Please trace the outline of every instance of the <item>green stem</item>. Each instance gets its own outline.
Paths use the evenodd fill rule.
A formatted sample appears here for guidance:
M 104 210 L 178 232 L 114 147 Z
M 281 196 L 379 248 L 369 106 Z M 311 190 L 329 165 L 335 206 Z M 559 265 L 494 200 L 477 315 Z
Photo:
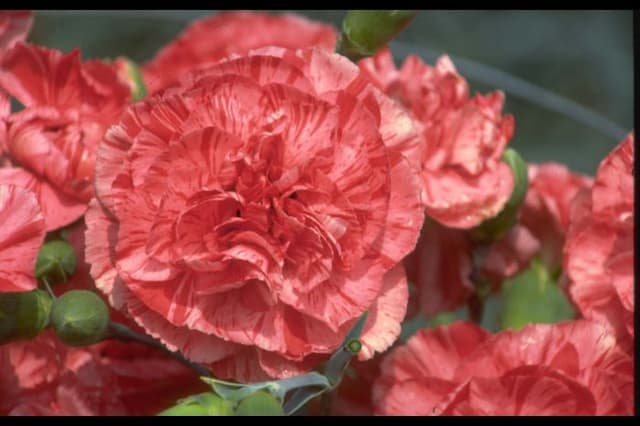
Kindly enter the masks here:
M 56 297 L 46 277 L 43 277 L 41 278 L 46 290 L 52 299 L 55 300 L 56 298 Z
M 333 404 L 335 400 L 336 396 L 336 389 L 332 389 L 327 391 L 321 395 L 320 400 L 320 416 L 331 416 Z
M 112 338 L 123 341 L 134 341 L 160 350 L 172 357 L 184 365 L 195 371 L 200 377 L 213 377 L 209 370 L 202 366 L 194 363 L 185 358 L 180 352 L 174 352 L 169 350 L 160 342 L 147 335 L 135 332 L 123 324 L 118 323 L 111 321 L 109 325 L 109 334 L 107 338 Z

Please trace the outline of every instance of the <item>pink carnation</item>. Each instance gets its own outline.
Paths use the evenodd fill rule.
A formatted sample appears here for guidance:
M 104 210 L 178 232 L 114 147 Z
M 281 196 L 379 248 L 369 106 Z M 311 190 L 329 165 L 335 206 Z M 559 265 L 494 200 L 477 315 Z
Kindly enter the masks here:
M 469 99 L 467 83 L 457 72 L 451 60 L 446 56 L 440 57 L 434 68 L 422 63 L 418 57 L 410 55 L 398 71 L 389 51 L 384 49 L 374 57 L 361 61 L 360 66 L 373 82 L 386 93 L 396 99 L 422 126 L 422 153 L 418 158 L 422 172 L 422 179 L 425 190 L 426 213 L 447 227 L 466 229 L 471 228 L 496 215 L 501 211 L 511 194 L 514 184 L 514 178 L 508 166 L 501 161 L 501 156 L 514 131 L 514 121 L 512 115 L 502 116 L 501 112 L 504 102 L 503 92 L 495 92 L 486 96 L 478 94 Z
M 89 201 L 93 195 L 93 185 L 96 149 L 107 128 L 118 119 L 130 96 L 128 87 L 120 81 L 112 68 L 98 61 L 81 62 L 78 49 L 66 55 L 59 51 L 23 43 L 18 43 L 0 58 L 0 88 L 16 98 L 26 108 L 9 115 L 6 109 L 0 136 L 0 144 L 11 163 L 0 166 L 0 183 L 12 184 L 28 188 L 36 194 L 45 216 L 47 231 L 59 228 L 76 220 L 83 214 Z
M 59 342 L 52 332 L 47 331 L 31 341 L 6 344 L 0 347 L 0 415 L 79 415 L 83 416 L 114 415 L 154 415 L 174 403 L 176 399 L 206 389 L 191 370 L 156 350 L 136 344 L 109 341 L 83 348 L 70 348 Z
M 598 169 L 592 191 L 583 191 L 574 201 L 570 217 L 570 226 L 564 251 L 564 266 L 570 280 L 569 290 L 572 299 L 584 317 L 610 324 L 616 331 L 619 339 L 627 342 L 629 350 L 633 351 L 634 321 L 634 297 L 633 292 L 634 270 L 634 242 L 633 163 L 634 135 L 630 134 L 602 161 Z
M 391 415 L 628 415 L 633 413 L 633 361 L 617 344 L 616 338 L 608 329 L 597 323 L 583 320 L 562 323 L 530 325 L 517 332 L 508 330 L 492 335 L 471 322 L 457 322 L 434 329 L 422 329 L 404 345 L 393 350 L 383 361 L 380 376 L 374 385 L 373 400 L 378 414 Z
M 150 62 L 143 67 L 143 73 L 149 92 L 152 93 L 178 83 L 180 76 L 194 70 L 205 68 L 231 54 L 245 54 L 253 49 L 270 46 L 293 48 L 320 47 L 332 51 L 336 43 L 336 31 L 332 26 L 311 21 L 292 14 L 270 15 L 265 13 L 247 12 L 223 12 L 212 16 L 199 19 L 190 24 L 179 36 L 161 49 Z
M 357 67 L 344 58 L 321 49 L 293 50 L 270 48 L 227 60 L 185 78 L 184 86 L 168 89 L 130 107 L 119 124 L 110 130 L 98 152 L 96 194 L 87 214 L 87 256 L 96 285 L 108 296 L 113 306 L 127 311 L 149 333 L 195 361 L 209 364 L 217 376 L 246 381 L 289 376 L 311 369 L 339 346 L 349 329 L 365 311 L 369 311 L 360 357 L 366 359 L 390 346 L 399 334 L 409 294 L 401 261 L 413 248 L 423 221 L 419 178 L 403 154 L 405 145 L 415 140 L 411 121 L 362 77 Z

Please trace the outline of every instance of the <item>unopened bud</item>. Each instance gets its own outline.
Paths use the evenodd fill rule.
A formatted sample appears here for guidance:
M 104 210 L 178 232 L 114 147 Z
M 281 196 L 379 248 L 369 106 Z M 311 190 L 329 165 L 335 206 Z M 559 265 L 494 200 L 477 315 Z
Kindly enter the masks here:
M 202 393 L 204 394 L 195 395 L 179 400 L 177 404 L 159 413 L 158 416 L 229 416 L 233 415 L 233 405 L 231 401 L 227 401 L 212 393 Z
M 40 280 L 46 280 L 48 284 L 53 284 L 66 282 L 73 274 L 76 269 L 76 255 L 71 245 L 65 241 L 59 240 L 44 243 L 38 254 L 36 262 L 35 271 L 36 278 Z
M 347 345 L 348 350 L 354 355 L 359 353 L 362 347 L 362 343 L 357 339 L 355 339 L 350 341 Z
M 280 402 L 273 396 L 269 393 L 264 391 L 257 391 L 241 401 L 236 409 L 235 414 L 237 416 L 280 416 L 284 415 Z
M 131 60 L 125 57 L 118 57 L 113 63 L 117 74 L 120 80 L 126 83 L 130 87 L 132 101 L 136 102 L 146 96 L 146 88 L 141 71 L 137 64 Z
M 51 311 L 51 323 L 59 339 L 69 346 L 82 346 L 94 344 L 106 337 L 109 321 L 109 312 L 105 303 L 96 293 L 86 290 L 71 290 L 54 301 Z
M 52 301 L 51 297 L 44 291 L 37 289 L 29 292 L 5 293 L 0 293 L 0 344 L 18 340 L 27 340 L 36 337 L 48 324 Z
M 393 10 L 351 10 L 347 12 L 342 24 L 342 34 L 339 49 L 342 53 L 354 60 L 373 55 L 378 50 L 384 47 L 391 39 L 408 26 L 417 13 L 415 11 Z

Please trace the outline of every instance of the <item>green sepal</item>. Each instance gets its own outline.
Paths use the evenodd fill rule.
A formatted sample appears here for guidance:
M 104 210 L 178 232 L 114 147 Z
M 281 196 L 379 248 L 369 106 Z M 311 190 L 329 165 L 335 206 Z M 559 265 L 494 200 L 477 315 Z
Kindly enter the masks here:
M 354 60 L 373 55 L 410 24 L 417 12 L 415 11 L 393 10 L 349 10 L 342 22 L 342 34 L 339 42 L 338 51 Z
M 121 61 L 124 65 L 124 69 L 125 73 L 130 85 L 131 89 L 131 97 L 133 102 L 137 102 L 146 96 L 147 92 L 146 86 L 143 77 L 140 67 L 133 61 L 128 58 L 124 57 L 119 57 L 117 61 Z
M 40 280 L 45 280 L 48 284 L 52 285 L 66 282 L 75 272 L 77 264 L 76 255 L 73 248 L 68 242 L 61 240 L 55 240 L 44 243 L 40 249 L 36 260 L 35 271 L 36 278 Z
M 235 416 L 282 416 L 284 413 L 280 402 L 269 393 L 264 391 L 257 391 L 244 399 L 239 403 L 235 411 Z
M 46 292 L 39 289 L 26 292 L 0 293 L 0 344 L 21 340 L 28 340 L 35 337 L 48 326 L 52 302 L 50 295 Z
M 230 416 L 234 414 L 233 403 L 225 400 L 212 393 L 204 393 L 195 395 L 179 400 L 176 405 L 158 413 L 158 416 Z
M 72 290 L 62 295 L 54 301 L 51 311 L 51 324 L 59 339 L 69 346 L 84 346 L 94 344 L 106 337 L 109 323 L 109 310 L 105 303 L 96 293 L 86 290 Z
M 504 237 L 517 222 L 519 210 L 526 197 L 529 183 L 528 176 L 527 164 L 515 150 L 508 148 L 504 152 L 501 160 L 510 167 L 514 177 L 514 186 L 511 195 L 504 208 L 494 217 L 485 221 L 475 228 L 471 229 L 470 234 L 474 240 L 484 242 L 489 242 L 498 240 Z
M 567 296 L 552 277 L 542 261 L 535 257 L 526 271 L 503 283 L 502 290 L 503 309 L 501 317 L 501 328 L 517 330 L 528 324 L 535 323 L 554 323 L 575 318 L 576 313 Z

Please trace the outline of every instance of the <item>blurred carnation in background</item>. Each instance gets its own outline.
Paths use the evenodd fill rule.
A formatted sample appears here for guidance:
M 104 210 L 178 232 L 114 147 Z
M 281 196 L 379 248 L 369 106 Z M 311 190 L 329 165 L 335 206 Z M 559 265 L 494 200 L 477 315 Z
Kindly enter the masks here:
M 563 163 L 573 170 L 593 175 L 599 162 L 626 134 L 633 125 L 633 88 L 632 11 L 423 11 L 409 27 L 396 38 L 393 50 L 398 62 L 411 50 L 429 63 L 433 63 L 437 54 L 445 52 L 451 56 L 460 72 L 468 79 L 472 92 L 487 92 L 498 86 L 507 93 L 506 111 L 516 116 L 516 130 L 511 146 L 530 162 L 554 161 Z M 37 11 L 30 41 L 66 51 L 79 46 L 85 59 L 125 55 L 138 62 L 146 62 L 162 46 L 169 42 L 192 20 L 217 11 Z M 345 11 L 290 11 L 339 27 Z M 518 96 L 504 81 L 488 82 L 494 71 L 501 71 L 523 81 L 524 85 L 515 83 L 528 99 Z M 554 105 L 569 114 L 582 116 L 583 124 L 552 109 Z M 527 82 L 546 90 L 528 90 Z M 556 96 L 568 101 L 558 105 Z

